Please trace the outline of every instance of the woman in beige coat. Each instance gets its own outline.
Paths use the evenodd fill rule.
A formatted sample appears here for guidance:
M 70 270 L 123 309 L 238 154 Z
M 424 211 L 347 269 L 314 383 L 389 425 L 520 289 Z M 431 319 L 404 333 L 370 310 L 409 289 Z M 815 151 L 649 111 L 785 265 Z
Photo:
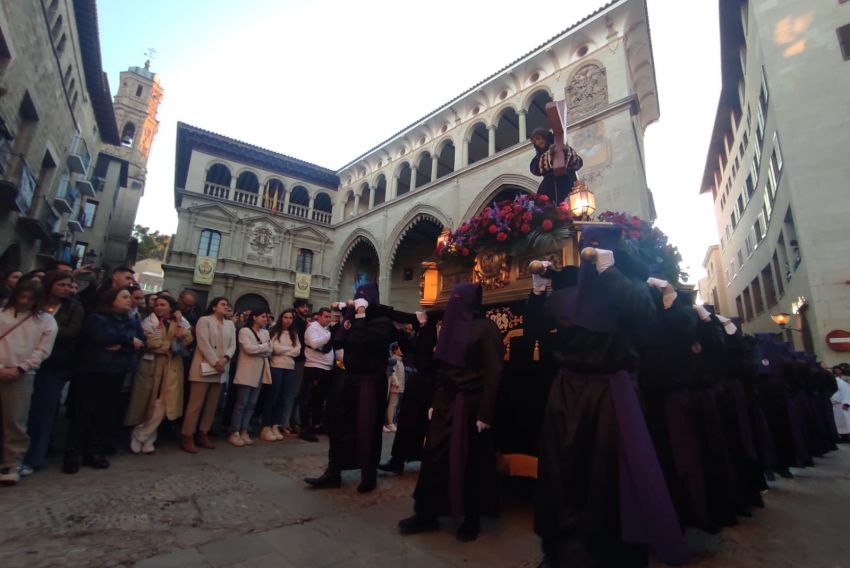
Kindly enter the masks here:
M 183 414 L 183 352 L 193 339 L 191 326 L 179 311 L 173 298 L 162 296 L 156 300 L 153 313 L 141 323 L 146 339 L 146 347 L 134 379 L 130 404 L 128 410 L 126 424 L 135 426 L 131 435 L 130 447 L 132 452 L 149 454 L 155 452 L 154 443 L 157 437 L 157 430 L 163 419 L 175 420 Z
M 238 338 L 240 351 L 237 368 L 233 384 L 236 397 L 230 424 L 230 436 L 228 440 L 232 445 L 239 447 L 254 444 L 247 431 L 250 420 L 253 415 L 261 384 L 271 384 L 269 359 L 273 352 L 269 331 L 263 328 L 268 324 L 268 314 L 248 315 L 245 326 L 239 331 Z
M 190 453 L 198 453 L 195 443 L 195 435 L 197 431 L 197 444 L 206 449 L 216 449 L 208 434 L 213 422 L 219 401 L 223 384 L 227 382 L 229 365 L 237 346 L 235 326 L 228 318 L 231 309 L 228 300 L 223 297 L 216 297 L 211 302 L 205 316 L 201 317 L 196 324 L 196 347 L 189 372 L 190 392 L 182 429 L 182 449 Z

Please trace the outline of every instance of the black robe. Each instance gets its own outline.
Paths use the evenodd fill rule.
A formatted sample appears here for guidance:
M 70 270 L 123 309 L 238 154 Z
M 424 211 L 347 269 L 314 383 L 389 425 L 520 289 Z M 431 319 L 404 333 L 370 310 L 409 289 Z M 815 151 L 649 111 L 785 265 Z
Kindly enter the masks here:
M 414 494 L 416 513 L 430 517 L 452 514 L 463 514 L 468 516 L 495 515 L 498 511 L 498 484 L 492 428 L 479 433 L 476 427 L 476 420 L 493 425 L 496 406 L 496 400 L 502 373 L 503 347 L 498 327 L 490 319 L 479 317 L 471 323 L 470 336 L 463 367 L 455 367 L 438 361 L 435 395 L 432 404 L 433 412 L 419 478 Z M 464 455 L 452 455 L 452 434 L 465 438 L 467 451 Z M 466 463 L 459 477 L 452 477 L 452 467 Z M 465 424 L 453 424 L 459 414 L 465 415 Z M 461 481 L 453 486 L 451 481 Z M 449 494 L 457 496 L 453 501 Z
M 530 170 L 533 175 L 544 178 L 540 182 L 537 195 L 545 195 L 556 204 L 564 201 L 571 191 L 573 186 L 577 179 L 576 171 L 582 167 L 583 162 L 576 152 L 573 158 L 567 165 L 567 174 L 562 176 L 556 176 L 551 166 L 551 161 L 548 152 L 550 145 L 543 150 L 536 149 L 536 153 L 530 164 Z
M 326 425 L 329 438 L 329 468 L 334 471 L 360 468 L 364 476 L 374 476 L 380 459 L 381 447 L 381 437 L 388 386 L 386 368 L 389 345 L 396 337 L 396 330 L 389 316 L 391 310 L 382 306 L 376 306 L 368 309 L 366 317 L 352 320 L 350 328 L 340 340 L 344 351 L 344 369 L 335 369 L 334 385 L 327 404 Z
M 559 321 L 556 354 L 561 369 L 550 390 L 541 437 L 535 505 L 535 531 L 542 539 L 547 557 L 560 565 L 643 566 L 647 561 L 647 547 L 623 543 L 621 535 L 619 469 L 619 428 L 608 377 L 620 371 L 636 372 L 638 360 L 636 345 L 638 334 L 645 334 L 655 320 L 656 311 L 645 283 L 628 279 L 614 266 L 600 275 L 599 283 L 619 312 L 620 332 L 595 332 Z M 559 291 L 552 295 L 552 313 L 558 313 Z

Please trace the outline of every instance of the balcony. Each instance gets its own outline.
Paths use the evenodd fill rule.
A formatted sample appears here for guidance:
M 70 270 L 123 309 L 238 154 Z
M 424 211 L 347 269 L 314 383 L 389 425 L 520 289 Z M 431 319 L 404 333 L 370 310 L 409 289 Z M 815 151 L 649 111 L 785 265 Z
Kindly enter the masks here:
M 331 223 L 332 214 L 328 212 L 313 210 L 313 220 L 322 223 L 327 224 Z
M 78 134 L 74 136 L 69 149 L 67 159 L 67 165 L 70 170 L 75 173 L 84 175 L 87 171 L 91 161 L 91 155 L 87 147 L 86 141 Z
M 79 198 L 79 195 L 75 187 L 67 183 L 62 183 L 53 201 L 53 205 L 60 214 L 68 213 L 71 214 Z
M 29 212 L 31 208 L 37 183 L 35 178 L 22 156 L 13 154 L 9 158 L 0 180 L 0 209 L 16 211 L 25 214 Z M 0 160 L 4 156 L 0 154 Z
M 229 187 L 212 183 L 206 183 L 204 187 L 204 194 L 209 196 L 227 200 L 229 200 L 230 196 L 230 189 Z
M 288 214 L 297 217 L 308 218 L 309 208 L 305 206 L 289 203 Z
M 59 221 L 59 217 L 51 207 L 47 201 L 43 200 L 40 204 L 39 210 L 34 216 L 18 217 L 18 225 L 21 231 L 29 235 L 34 239 L 40 240 L 44 243 L 51 243 L 56 240 L 59 233 L 57 227 Z
M 332 212 L 316 209 L 312 210 L 307 204 L 287 203 L 283 198 L 278 202 L 270 202 L 267 195 L 234 188 L 205 181 L 203 188 L 203 194 L 210 197 L 247 206 L 255 207 L 263 210 L 272 215 L 279 215 L 302 218 L 326 225 L 332 224 Z
M 75 183 L 77 189 L 81 195 L 89 197 L 95 197 L 95 189 L 94 185 L 91 180 L 83 178 L 78 178 Z
M 257 193 L 247 191 L 237 190 L 233 190 L 233 200 L 234 202 L 246 205 L 256 206 L 258 205 L 259 197 Z

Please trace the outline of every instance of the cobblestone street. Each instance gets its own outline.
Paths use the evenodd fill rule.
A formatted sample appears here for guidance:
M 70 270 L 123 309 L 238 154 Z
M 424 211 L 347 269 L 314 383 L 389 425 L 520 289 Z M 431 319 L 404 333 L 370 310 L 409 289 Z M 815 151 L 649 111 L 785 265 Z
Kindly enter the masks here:
M 537 542 L 531 531 L 531 508 L 519 498 L 508 498 L 502 518 L 485 522 L 479 541 L 464 545 L 454 540 L 450 520 L 440 532 L 405 538 L 396 535 L 395 522 L 411 513 L 415 471 L 398 478 L 382 477 L 377 491 L 364 497 L 356 493 L 357 473 L 347 474 L 343 489 L 319 492 L 306 489 L 300 478 L 322 471 L 327 445 L 288 440 L 277 445 L 259 443 L 251 448 L 235 449 L 222 442 L 217 450 L 190 456 L 167 444 L 153 456 L 120 455 L 114 459 L 112 468 L 104 472 L 85 468 L 76 476 L 63 475 L 55 464 L 23 481 L 17 488 L 0 490 L 0 505 L 4 520 L 0 527 L 0 566 L 136 566 L 155 568 L 207 566 L 344 567 L 369 566 L 479 566 L 534 567 L 538 561 Z M 850 504 L 850 451 L 845 450 L 819 461 L 817 469 L 798 471 L 796 479 L 778 481 L 766 496 L 767 508 L 714 538 L 695 533 L 687 535 L 695 553 L 694 567 L 850 567 L 850 539 L 845 538 L 847 509 Z

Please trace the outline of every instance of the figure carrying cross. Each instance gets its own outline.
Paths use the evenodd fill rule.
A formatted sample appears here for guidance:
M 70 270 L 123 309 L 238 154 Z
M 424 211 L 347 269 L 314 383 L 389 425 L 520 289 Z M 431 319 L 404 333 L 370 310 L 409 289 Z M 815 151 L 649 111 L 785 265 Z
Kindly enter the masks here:
M 567 198 L 577 178 L 576 171 L 582 167 L 583 161 L 576 151 L 565 142 L 567 118 L 567 108 L 565 99 L 560 101 L 547 103 L 546 112 L 551 129 L 537 128 L 531 134 L 531 139 L 536 153 L 530 164 L 531 174 L 544 177 L 537 190 L 537 195 L 546 195 L 556 203 L 560 203 Z

